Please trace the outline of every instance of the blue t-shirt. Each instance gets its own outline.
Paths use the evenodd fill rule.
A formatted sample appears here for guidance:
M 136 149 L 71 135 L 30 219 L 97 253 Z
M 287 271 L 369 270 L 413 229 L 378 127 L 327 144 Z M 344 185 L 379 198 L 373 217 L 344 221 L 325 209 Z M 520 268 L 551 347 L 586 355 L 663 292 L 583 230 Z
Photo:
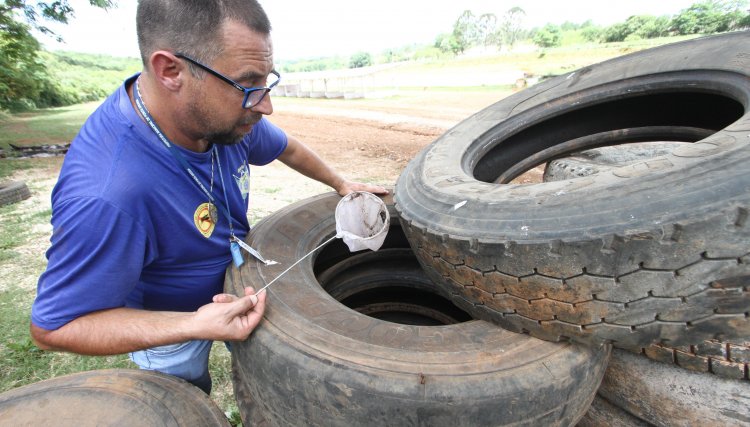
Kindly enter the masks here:
M 52 219 L 53 231 L 46 270 L 39 279 L 37 296 L 32 308 L 32 322 L 43 329 L 54 330 L 89 312 L 125 306 L 149 310 L 192 311 L 210 302 L 214 294 L 222 293 L 225 270 L 231 260 L 229 248 L 229 223 L 221 210 L 216 225 L 209 219 L 206 209 L 208 198 L 135 111 L 125 88 L 134 81 L 135 76 L 129 79 L 89 117 L 71 144 L 52 195 Z M 249 200 L 249 165 L 264 165 L 276 159 L 288 145 L 284 132 L 263 118 L 238 145 L 217 145 L 220 165 L 214 162 L 213 196 L 230 208 L 235 235 L 243 239 L 249 230 L 247 211 Z M 177 147 L 206 188 L 210 186 L 212 163 L 211 152 L 197 153 Z M 223 176 L 228 202 L 225 200 L 219 170 Z

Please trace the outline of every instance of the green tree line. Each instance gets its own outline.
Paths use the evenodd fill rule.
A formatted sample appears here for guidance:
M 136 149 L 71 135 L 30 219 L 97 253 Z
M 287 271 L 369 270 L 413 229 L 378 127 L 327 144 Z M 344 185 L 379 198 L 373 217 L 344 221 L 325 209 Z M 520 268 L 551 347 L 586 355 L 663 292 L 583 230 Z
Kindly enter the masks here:
M 526 14 L 520 7 L 511 8 L 500 18 L 493 14 L 476 15 L 470 10 L 464 11 L 456 20 L 452 32 L 438 35 L 433 46 L 444 52 L 459 54 L 470 48 L 479 46 L 499 48 L 503 46 L 511 48 L 518 40 L 529 39 L 539 47 L 552 47 L 561 45 L 564 32 L 579 31 L 584 40 L 604 43 L 680 35 L 709 34 L 746 29 L 750 28 L 750 12 L 747 0 L 704 0 L 694 4 L 672 16 L 663 16 L 639 15 L 629 17 L 626 21 L 605 27 L 595 25 L 590 20 L 581 24 L 565 23 L 560 25 L 551 23 L 536 29 L 524 30 L 522 24 Z
M 138 59 L 116 58 L 103 55 L 88 55 L 73 53 L 45 52 L 32 33 L 32 29 L 52 37 L 58 37 L 43 24 L 50 21 L 66 23 L 74 11 L 66 0 L 43 1 L 35 0 L 0 0 L 0 110 L 14 112 L 37 108 L 60 106 L 101 99 L 113 90 L 128 73 L 134 73 L 140 68 Z M 97 7 L 108 8 L 113 6 L 112 0 L 89 0 L 90 4 Z
M 641 15 L 631 16 L 624 22 L 605 27 L 599 27 L 592 24 L 579 28 L 584 39 L 595 42 L 618 42 L 678 35 L 711 34 L 731 31 L 742 30 L 750 28 L 750 12 L 747 8 L 748 2 L 744 0 L 706 0 L 692 5 L 673 16 L 663 16 Z

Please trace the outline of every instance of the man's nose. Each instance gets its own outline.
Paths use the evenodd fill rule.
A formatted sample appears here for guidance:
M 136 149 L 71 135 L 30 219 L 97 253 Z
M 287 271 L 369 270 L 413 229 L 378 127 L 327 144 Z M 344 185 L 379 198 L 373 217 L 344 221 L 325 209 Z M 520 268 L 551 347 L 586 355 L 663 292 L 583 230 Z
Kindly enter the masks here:
M 271 115 L 273 112 L 273 107 L 271 99 L 271 94 L 270 92 L 265 95 L 261 101 L 250 109 L 251 111 L 260 113 L 264 115 Z

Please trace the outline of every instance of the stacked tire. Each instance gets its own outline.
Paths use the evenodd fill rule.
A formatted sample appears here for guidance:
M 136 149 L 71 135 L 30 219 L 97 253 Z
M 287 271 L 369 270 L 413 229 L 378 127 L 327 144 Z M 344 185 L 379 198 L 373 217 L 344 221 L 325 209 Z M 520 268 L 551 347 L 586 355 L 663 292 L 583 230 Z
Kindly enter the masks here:
M 750 244 L 750 144 L 750 83 L 750 32 L 741 32 L 664 46 L 610 60 L 545 82 L 500 101 L 458 124 L 420 153 L 402 172 L 395 190 L 395 201 L 411 244 L 431 278 L 461 301 L 467 312 L 516 331 L 549 340 L 571 340 L 588 344 L 609 343 L 629 348 L 656 343 L 687 346 L 708 339 L 741 339 L 750 336 L 749 310 Z M 693 141 L 667 155 L 578 179 L 527 185 L 509 183 L 521 172 L 544 162 L 586 148 L 644 140 Z
M 747 381 L 732 381 L 745 380 L 750 356 L 750 342 L 725 342 L 718 340 L 708 340 L 695 345 L 674 347 L 662 344 L 632 349 L 635 355 L 618 349 L 613 353 L 603 383 L 588 412 L 579 423 L 579 427 L 608 425 L 613 426 L 680 425 L 704 424 L 709 425 L 744 425 L 750 418 L 750 406 L 746 400 L 750 398 Z M 658 143 L 638 143 L 589 150 L 549 162 L 544 169 L 544 182 L 582 178 L 614 168 L 668 154 L 687 142 L 662 142 Z
M 490 106 L 451 129 L 411 161 L 396 185 L 396 205 L 412 247 L 429 277 L 460 306 L 475 317 L 546 340 L 596 345 L 603 342 L 639 354 L 616 350 L 601 390 L 583 424 L 598 425 L 597 414 L 625 425 L 690 425 L 700 420 L 727 425 L 747 423 L 749 399 L 747 353 L 750 340 L 750 174 L 747 166 L 750 159 L 750 32 L 740 32 L 669 45 L 607 61 L 543 83 Z M 579 153 L 587 149 L 655 140 L 670 148 L 659 155 L 602 167 Z M 525 186 L 514 181 L 522 172 L 551 161 L 564 162 L 561 179 Z M 696 390 L 690 404 L 678 403 L 684 390 Z M 670 385 L 671 392 L 655 389 L 660 380 Z M 647 378 L 662 378 L 650 384 Z
M 243 421 L 248 425 L 306 425 L 327 426 L 384 425 L 479 426 L 488 425 L 573 425 L 585 414 L 603 377 L 610 346 L 584 346 L 572 343 L 552 343 L 508 331 L 484 321 L 474 320 L 445 297 L 426 276 L 405 238 L 390 196 L 385 201 L 391 213 L 391 226 L 381 250 L 351 253 L 339 239 L 321 249 L 269 286 L 265 319 L 248 340 L 232 345 L 235 395 Z M 336 234 L 334 211 L 340 196 L 327 194 L 293 204 L 261 221 L 252 231 L 247 241 L 267 258 L 281 263 L 277 266 L 267 266 L 248 260 L 239 269 L 231 266 L 226 275 L 225 290 L 240 295 L 244 286 L 262 287 L 291 264 Z
M 742 32 L 679 43 L 624 56 L 540 83 L 484 109 L 445 133 L 409 163 L 396 184 L 394 200 L 386 199 L 394 222 L 383 249 L 377 252 L 350 254 L 339 241 L 326 245 L 271 286 L 264 321 L 250 339 L 232 347 L 235 394 L 244 422 L 255 425 L 576 425 L 676 425 L 706 420 L 725 425 L 747 422 L 748 380 L 746 351 L 750 335 L 750 173 L 750 33 Z M 289 265 L 335 235 L 335 195 L 324 195 L 292 205 L 260 222 L 247 241 L 280 267 L 250 262 L 227 271 L 226 290 L 240 295 L 244 286 L 262 287 Z M 645 141 L 682 143 L 663 155 L 606 168 L 593 174 L 530 185 L 516 184 L 513 179 L 532 168 L 586 149 Z M 700 389 L 688 405 L 680 404 L 682 390 Z M 669 359 L 676 365 L 691 367 L 696 373 L 657 361 Z M 618 347 L 605 374 L 612 346 Z

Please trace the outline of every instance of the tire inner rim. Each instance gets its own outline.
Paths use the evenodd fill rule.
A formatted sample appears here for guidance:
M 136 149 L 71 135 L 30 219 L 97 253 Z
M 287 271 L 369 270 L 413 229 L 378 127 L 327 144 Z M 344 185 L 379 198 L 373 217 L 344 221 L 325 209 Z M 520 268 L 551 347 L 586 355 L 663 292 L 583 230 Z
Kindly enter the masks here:
M 378 251 L 362 251 L 351 253 L 341 241 L 337 240 L 324 247 L 314 261 L 314 272 L 322 288 L 342 304 L 364 315 L 382 320 L 405 325 L 428 326 L 442 326 L 473 320 L 471 316 L 437 293 L 434 285 L 421 268 L 416 257 L 411 250 L 399 224 L 392 224 L 382 248 Z
M 490 183 L 508 184 L 525 172 L 550 161 L 593 148 L 641 142 L 673 141 L 678 142 L 697 142 L 719 131 L 742 117 L 745 109 L 740 88 L 747 84 L 741 77 L 721 72 L 680 72 L 648 77 L 634 81 L 622 80 L 590 90 L 569 94 L 542 106 L 523 112 L 490 130 L 473 144 L 462 161 L 464 169 L 477 180 Z

